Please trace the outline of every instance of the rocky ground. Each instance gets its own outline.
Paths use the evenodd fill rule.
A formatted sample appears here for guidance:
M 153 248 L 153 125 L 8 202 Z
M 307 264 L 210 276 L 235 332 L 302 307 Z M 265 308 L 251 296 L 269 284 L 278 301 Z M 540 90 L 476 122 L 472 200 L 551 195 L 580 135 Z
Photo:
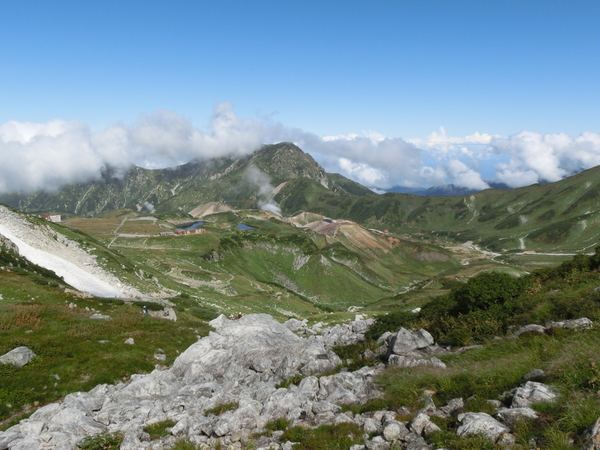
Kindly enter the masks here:
M 431 417 L 457 417 L 457 435 L 480 433 L 496 443 L 512 445 L 511 424 L 520 419 L 536 417 L 537 412 L 530 407 L 532 403 L 551 401 L 559 395 L 553 387 L 529 380 L 509 393 L 503 403 L 495 399 L 497 411 L 494 417 L 484 413 L 462 412 L 463 399 L 454 399 L 438 409 L 426 395 L 423 408 L 413 413 L 411 422 L 400 422 L 395 411 L 380 411 L 356 415 L 343 411 L 340 405 L 365 402 L 381 395 L 374 384 L 374 377 L 386 366 L 382 364 L 362 368 L 354 372 L 342 371 L 328 375 L 320 375 L 342 365 L 342 360 L 330 349 L 335 345 L 345 345 L 361 341 L 371 322 L 360 317 L 348 324 L 322 330 L 318 325 L 309 329 L 304 322 L 292 319 L 283 325 L 264 313 L 233 320 L 221 316 L 210 323 L 216 331 L 191 346 L 177 358 L 171 368 L 156 370 L 149 374 L 132 376 L 127 383 L 98 386 L 91 391 L 69 394 L 62 402 L 46 405 L 15 426 L 0 434 L 0 449 L 21 450 L 46 449 L 72 449 L 86 436 L 106 431 L 124 433 L 123 450 L 168 449 L 179 439 L 186 439 L 204 448 L 291 450 L 293 443 L 281 441 L 282 431 L 264 435 L 266 425 L 284 417 L 296 426 L 312 427 L 324 424 L 355 423 L 364 430 L 364 444 L 353 446 L 351 450 L 428 449 L 427 434 L 440 430 Z M 401 329 L 395 333 L 385 333 L 379 340 L 380 347 L 372 354 L 364 354 L 365 359 L 384 354 L 388 364 L 406 367 L 423 365 L 446 366 L 435 356 L 448 351 L 436 345 L 427 331 Z M 151 424 L 171 421 L 168 436 L 152 440 L 144 428 Z M 588 441 L 598 440 L 599 425 L 590 427 Z M 278 384 L 300 374 L 298 383 L 278 388 Z M 589 321 L 581 321 L 582 326 L 589 326 Z

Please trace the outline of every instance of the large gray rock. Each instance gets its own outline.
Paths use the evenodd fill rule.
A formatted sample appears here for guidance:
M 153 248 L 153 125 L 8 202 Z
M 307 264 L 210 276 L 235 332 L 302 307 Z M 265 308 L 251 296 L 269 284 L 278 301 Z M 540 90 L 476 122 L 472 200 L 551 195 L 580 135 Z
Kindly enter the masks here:
M 511 407 L 514 408 L 528 407 L 535 403 L 543 403 L 552 402 L 555 398 L 559 397 L 559 393 L 554 387 L 537 382 L 529 381 L 521 387 L 517 388 L 513 391 L 513 397 Z
M 571 329 L 588 329 L 593 327 L 593 323 L 590 319 L 586 318 L 578 318 L 580 319 L 566 320 L 564 323 L 564 328 Z
M 310 357 L 325 353 L 323 346 L 307 346 L 306 342 L 267 314 L 244 315 L 240 320 L 233 321 L 225 319 L 221 316 L 209 323 L 216 328 L 216 332 L 192 345 L 175 360 L 172 370 L 174 374 L 187 382 L 200 380 L 209 381 L 226 378 L 230 380 L 244 378 L 254 366 L 254 361 L 261 360 L 260 369 L 265 368 L 267 358 L 272 368 L 278 368 L 286 360 L 296 359 L 299 363 L 294 365 L 294 369 L 299 368 L 300 364 L 308 362 Z M 282 370 L 279 377 L 284 378 L 290 374 Z
M 407 435 L 408 435 L 409 431 L 403 423 L 396 421 L 391 421 L 386 423 L 383 432 L 383 436 L 387 442 L 394 442 L 400 440 L 404 440 Z
M 587 329 L 593 327 L 593 323 L 590 319 L 586 318 L 578 318 L 580 319 L 575 319 L 557 322 L 553 321 L 546 323 L 546 328 L 557 328 L 576 329 L 574 330 L 581 329 Z
M 282 324 L 291 331 L 297 331 L 307 327 L 306 321 L 302 321 L 292 318 Z
M 470 412 L 458 415 L 458 421 L 460 425 L 457 429 L 457 436 L 463 436 L 476 434 L 480 434 L 484 436 L 493 443 L 504 437 L 502 436 L 511 432 L 510 428 L 495 419 L 486 413 L 474 413 Z
M 419 435 L 427 435 L 431 433 L 441 431 L 441 430 L 436 424 L 432 422 L 427 414 L 423 412 L 416 415 L 412 420 L 409 425 L 410 430 L 415 433 Z
M 412 351 L 426 348 L 434 344 L 434 340 L 430 333 L 423 329 L 420 329 L 414 332 L 401 328 L 392 339 L 391 344 L 391 353 L 399 355 L 404 355 L 411 354 Z
M 448 418 L 457 415 L 458 411 L 464 407 L 464 402 L 462 398 L 455 398 L 457 399 L 452 399 L 445 405 L 437 409 L 433 414 L 439 417 Z
M 32 359 L 36 357 L 35 353 L 27 347 L 23 346 L 20 346 L 6 353 L 0 357 L 0 363 L 5 364 L 10 364 L 14 365 L 18 367 L 22 367 L 29 363 Z

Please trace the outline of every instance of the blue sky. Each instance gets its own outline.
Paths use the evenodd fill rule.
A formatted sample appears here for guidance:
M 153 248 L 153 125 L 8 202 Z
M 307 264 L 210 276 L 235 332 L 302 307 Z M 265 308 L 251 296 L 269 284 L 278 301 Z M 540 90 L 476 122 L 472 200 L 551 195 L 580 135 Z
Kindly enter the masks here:
M 205 156 L 203 150 L 190 144 L 184 151 L 162 148 L 170 142 L 185 148 L 195 132 L 197 146 L 221 139 L 208 155 L 247 152 L 258 141 L 285 139 L 299 143 L 331 171 L 338 171 L 372 187 L 423 186 L 457 181 L 479 187 L 492 179 L 516 186 L 532 182 L 551 181 L 600 162 L 598 131 L 600 28 L 600 3 L 596 1 L 293 1 L 102 1 L 2 2 L 0 21 L 0 127 L 0 154 L 22 154 L 21 166 L 48 147 L 53 149 L 46 165 L 60 156 L 60 146 L 74 145 L 63 154 L 80 157 L 82 165 L 94 156 L 91 172 L 117 152 L 127 153 L 120 163 L 132 162 L 150 167 L 182 162 L 187 157 Z M 121 126 L 120 147 L 98 148 L 98 140 L 109 146 L 106 129 Z M 153 127 L 170 135 L 158 146 L 138 132 Z M 19 188 L 32 189 L 45 185 L 42 166 L 32 169 L 41 180 Z M 0 170 L 0 191 L 15 182 Z M 174 139 L 170 124 L 187 133 Z M 71 174 L 65 173 L 51 183 L 69 182 Z

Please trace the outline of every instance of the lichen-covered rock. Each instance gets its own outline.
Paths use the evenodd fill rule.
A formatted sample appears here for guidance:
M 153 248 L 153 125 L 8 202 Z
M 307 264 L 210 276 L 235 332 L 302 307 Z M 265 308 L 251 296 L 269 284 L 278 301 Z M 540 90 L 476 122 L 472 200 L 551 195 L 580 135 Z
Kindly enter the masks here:
M 511 405 L 511 408 L 515 408 L 528 407 L 535 403 L 544 403 L 551 402 L 560 395 L 554 387 L 537 382 L 529 381 L 522 386 L 513 390 L 513 397 Z
M 457 436 L 463 436 L 476 434 L 480 434 L 484 436 L 492 442 L 495 442 L 505 434 L 510 433 L 511 429 L 486 413 L 474 413 L 470 412 L 458 415 L 458 421 L 460 425 L 457 429 Z
M 581 436 L 583 443 L 581 450 L 600 450 L 600 417 L 587 428 Z
M 385 440 L 389 442 L 394 442 L 400 440 L 404 440 L 407 435 L 408 435 L 409 431 L 403 423 L 396 421 L 391 421 L 386 423 L 382 433 Z
M 531 408 L 527 407 L 518 407 L 516 408 L 500 408 L 496 413 L 496 418 L 509 426 L 512 426 L 522 419 L 530 419 L 532 420 L 538 418 L 537 412 Z
M 0 357 L 0 363 L 5 364 L 10 364 L 14 365 L 18 367 L 22 367 L 29 363 L 32 359 L 36 357 L 36 354 L 26 346 L 20 346 L 6 353 Z
M 429 366 L 441 368 L 446 368 L 446 365 L 442 361 L 435 357 L 429 358 L 418 358 L 413 356 L 409 356 L 392 354 L 390 355 L 388 360 L 388 364 L 392 366 L 404 368 L 417 367 L 422 367 Z
M 464 402 L 462 398 L 455 398 L 457 399 L 452 399 L 445 405 L 441 407 L 436 409 L 433 413 L 433 415 L 444 418 L 449 418 L 456 415 L 464 406 Z
M 430 333 L 423 329 L 412 332 L 406 329 L 401 328 L 392 339 L 390 343 L 392 353 L 398 355 L 404 355 L 409 354 L 414 350 L 426 348 L 434 344 L 434 340 Z
M 441 430 L 436 424 L 432 422 L 427 414 L 423 412 L 414 417 L 409 424 L 409 430 L 419 435 L 427 435 L 431 433 L 441 431 Z
M 518 329 L 518 330 L 511 334 L 510 338 L 515 338 L 526 332 L 536 332 L 542 334 L 546 333 L 546 328 L 540 325 L 534 324 L 529 324 Z
M 551 321 L 545 324 L 547 328 L 557 328 L 576 329 L 574 330 L 581 329 L 587 329 L 593 327 L 593 323 L 590 319 L 586 318 L 575 319 L 555 322 L 556 321 Z

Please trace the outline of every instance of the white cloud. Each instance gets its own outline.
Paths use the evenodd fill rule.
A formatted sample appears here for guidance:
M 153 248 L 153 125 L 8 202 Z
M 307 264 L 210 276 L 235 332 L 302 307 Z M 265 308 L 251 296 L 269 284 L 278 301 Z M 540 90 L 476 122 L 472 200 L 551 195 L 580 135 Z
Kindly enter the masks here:
M 458 160 L 452 160 L 446 165 L 449 177 L 453 180 L 452 183 L 457 186 L 477 190 L 482 190 L 491 187 L 484 181 L 483 181 L 480 174 L 467 166 L 462 162 Z
M 58 119 L 45 123 L 38 123 L 9 121 L 0 127 L 0 139 L 5 142 L 17 142 L 25 145 L 37 137 L 56 137 L 71 130 L 76 130 L 84 125 L 76 121 L 68 122 Z
M 54 120 L 44 124 L 10 121 L 0 127 L 0 193 L 19 191 L 52 190 L 66 184 L 83 182 L 100 178 L 102 169 L 107 165 L 125 169 L 132 164 L 147 168 L 167 167 L 185 163 L 195 158 L 212 158 L 225 155 L 247 154 L 259 148 L 265 141 L 265 132 L 263 124 L 252 120 L 240 120 L 228 102 L 215 106 L 207 132 L 203 132 L 194 127 L 187 119 L 173 112 L 163 111 L 141 116 L 133 125 L 115 124 L 98 133 L 91 133 L 87 125 L 77 121 Z
M 596 133 L 586 132 L 575 138 L 569 136 L 563 133 L 557 134 L 542 134 L 530 131 L 524 131 L 508 138 L 496 138 L 492 140 L 491 147 L 496 153 L 508 156 L 509 160 L 508 164 L 498 164 L 496 178 L 512 187 L 524 186 L 543 181 L 555 182 L 577 172 L 600 164 L 600 135 Z
M 0 140 L 0 192 L 23 191 L 30 191 L 42 188 L 53 189 L 68 183 L 76 183 L 98 178 L 104 163 L 101 157 L 90 144 L 90 132 L 86 125 L 79 122 L 54 121 L 47 124 L 37 124 L 9 122 L 0 128 Z
M 473 189 L 486 189 L 488 185 L 485 180 L 493 179 L 514 187 L 545 181 L 556 181 L 578 171 L 600 164 L 600 134 L 585 132 L 576 138 L 563 134 L 542 134 L 526 130 L 508 138 L 477 132 L 463 137 L 449 136 L 443 126 L 425 139 L 389 138 L 372 131 L 362 133 L 320 137 L 311 133 L 285 126 L 268 118 L 256 119 L 240 119 L 229 102 L 216 105 L 205 130 L 194 126 L 184 117 L 176 113 L 162 110 L 141 117 L 132 124 L 117 123 L 93 134 L 86 124 L 76 121 L 55 120 L 41 124 L 11 121 L 0 126 L 0 193 L 15 191 L 27 192 L 42 189 L 55 189 L 65 184 L 83 182 L 100 178 L 102 170 L 107 164 L 123 171 L 132 164 L 147 168 L 169 167 L 185 163 L 195 158 L 203 159 L 229 155 L 243 155 L 254 151 L 264 144 L 286 141 L 294 142 L 320 162 L 328 172 L 338 172 L 370 188 L 383 189 L 396 185 L 411 187 L 425 187 L 450 183 Z
M 376 186 L 380 183 L 386 183 L 386 176 L 378 169 L 372 167 L 365 163 L 356 163 L 346 158 L 339 158 L 339 165 L 343 174 L 361 184 L 368 186 Z
M 464 137 L 448 136 L 444 127 L 440 127 L 439 132 L 433 132 L 425 139 L 408 139 L 407 141 L 420 148 L 426 149 L 443 154 L 448 152 L 465 151 L 462 149 L 466 149 L 465 144 L 476 145 L 485 145 L 490 143 L 495 138 L 497 138 L 501 136 L 476 132 L 470 135 Z

